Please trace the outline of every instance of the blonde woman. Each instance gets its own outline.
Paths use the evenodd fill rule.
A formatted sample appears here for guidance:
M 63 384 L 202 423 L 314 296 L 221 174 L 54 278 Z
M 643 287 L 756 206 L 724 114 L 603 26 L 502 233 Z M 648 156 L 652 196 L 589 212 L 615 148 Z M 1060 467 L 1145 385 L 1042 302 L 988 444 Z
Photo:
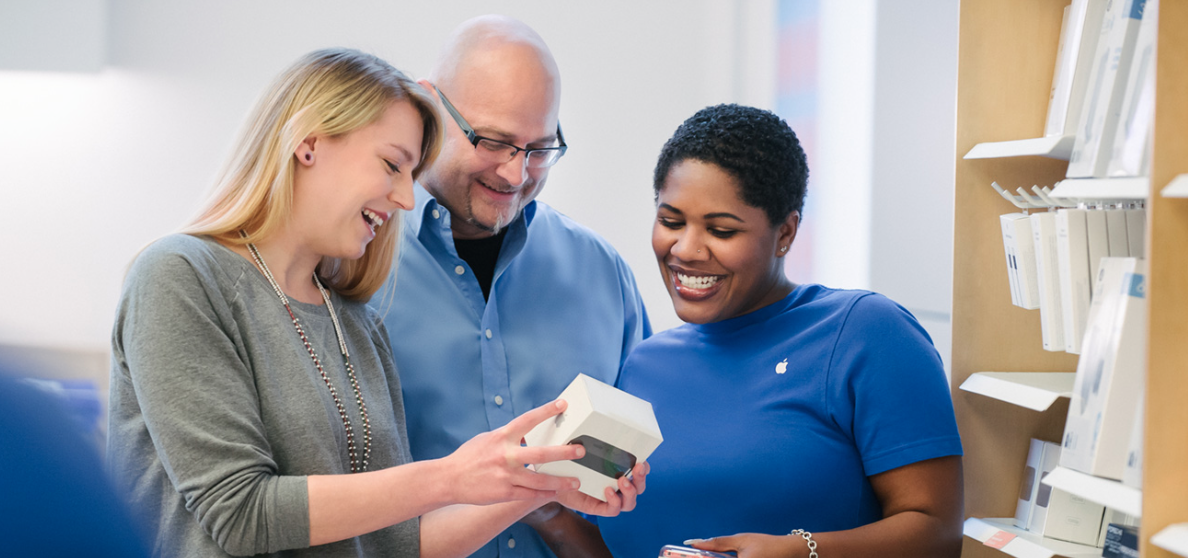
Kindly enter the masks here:
M 577 480 L 534 474 L 524 464 L 579 458 L 582 447 L 521 448 L 523 433 L 563 410 L 564 402 L 547 404 L 494 431 L 477 436 L 445 458 L 413 463 L 409 454 L 400 384 L 380 317 L 364 303 L 387 278 L 398 242 L 399 210 L 413 206 L 412 181 L 435 159 L 440 143 L 440 121 L 430 96 L 383 60 L 351 49 L 311 52 L 283 73 L 255 108 L 230 164 L 209 203 L 188 227 L 149 246 L 137 258 L 127 276 L 114 327 L 108 454 L 111 466 L 149 532 L 154 555 L 213 556 L 271 554 L 295 556 L 465 556 L 525 514 L 546 502 L 557 501 L 585 512 L 608 516 L 632 508 L 645 483 L 641 474 L 601 502 L 575 491 Z

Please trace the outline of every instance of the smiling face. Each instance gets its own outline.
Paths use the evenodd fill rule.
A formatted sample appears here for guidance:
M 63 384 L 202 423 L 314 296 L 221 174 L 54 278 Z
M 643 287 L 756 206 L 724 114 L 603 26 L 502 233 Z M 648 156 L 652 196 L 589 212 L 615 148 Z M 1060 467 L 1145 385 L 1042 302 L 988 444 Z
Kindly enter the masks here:
M 692 159 L 687 159 L 674 165 L 663 182 L 657 198 L 657 218 L 653 228 L 652 245 L 677 314 L 684 322 L 705 324 L 741 316 L 778 301 L 795 287 L 782 273 L 783 255 L 794 240 L 799 215 L 794 211 L 786 221 L 773 226 L 763 210 L 744 203 L 740 196 L 740 187 L 736 178 L 716 165 Z
M 294 181 L 293 209 L 289 229 L 297 240 L 298 249 L 313 257 L 356 259 L 363 256 L 366 246 L 376 236 L 376 229 L 394 217 L 398 209 L 409 209 L 413 206 L 412 171 L 419 162 L 423 137 L 422 117 L 408 101 L 395 101 L 389 105 L 375 122 L 338 137 L 310 136 L 299 147 L 295 154 L 298 163 Z
M 435 84 L 479 135 L 521 147 L 549 147 L 557 145 L 558 114 L 560 88 L 555 66 L 535 46 L 518 43 L 502 43 L 470 52 L 455 70 L 434 84 L 421 82 L 429 91 Z M 442 109 L 445 138 L 440 156 L 421 182 L 431 194 L 454 215 L 451 221 L 454 236 L 460 238 L 481 238 L 490 236 L 507 226 L 542 190 L 549 168 L 527 168 L 523 151 L 507 162 L 493 162 L 483 159 L 451 116 Z

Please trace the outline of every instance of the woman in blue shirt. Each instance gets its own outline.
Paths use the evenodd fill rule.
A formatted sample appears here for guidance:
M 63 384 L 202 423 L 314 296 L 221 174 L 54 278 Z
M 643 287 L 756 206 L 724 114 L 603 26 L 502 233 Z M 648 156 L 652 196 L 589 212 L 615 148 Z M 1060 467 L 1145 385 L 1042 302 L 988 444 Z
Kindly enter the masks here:
M 740 557 L 959 556 L 961 548 L 962 497 L 961 446 L 942 364 L 926 332 L 904 308 L 874 292 L 792 284 L 783 274 L 784 260 L 799 227 L 808 174 L 804 152 L 789 125 L 771 112 L 734 105 L 706 107 L 681 125 L 663 149 L 653 177 L 658 209 L 652 241 L 662 275 L 683 325 L 646 339 L 630 355 L 619 378 L 619 387 L 652 403 L 666 440 L 649 459 L 648 498 L 641 500 L 633 513 L 598 522 L 605 542 L 616 557 L 653 557 L 663 545 L 686 543 L 701 549 L 737 553 Z

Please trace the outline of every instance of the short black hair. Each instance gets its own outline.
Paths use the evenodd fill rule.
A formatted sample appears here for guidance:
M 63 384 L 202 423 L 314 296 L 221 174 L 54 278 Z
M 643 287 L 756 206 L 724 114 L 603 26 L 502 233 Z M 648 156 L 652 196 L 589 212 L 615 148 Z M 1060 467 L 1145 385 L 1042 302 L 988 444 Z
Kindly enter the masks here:
M 795 133 L 784 120 L 770 111 L 734 104 L 721 104 L 702 109 L 682 123 L 662 149 L 654 173 L 654 191 L 657 198 L 672 167 L 683 161 L 692 159 L 716 165 L 734 177 L 739 182 L 743 203 L 763 210 L 773 226 L 783 222 L 792 211 L 802 212 L 808 177 L 806 156 Z

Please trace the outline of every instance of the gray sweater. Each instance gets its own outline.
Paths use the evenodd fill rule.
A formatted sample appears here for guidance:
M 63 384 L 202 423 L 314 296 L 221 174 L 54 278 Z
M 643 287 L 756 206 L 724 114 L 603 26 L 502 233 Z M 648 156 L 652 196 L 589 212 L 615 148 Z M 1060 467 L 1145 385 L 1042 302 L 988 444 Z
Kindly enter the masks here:
M 155 555 L 201 557 L 271 553 L 282 557 L 419 556 L 419 523 L 417 519 L 345 541 L 309 548 L 309 519 L 306 475 L 350 473 L 345 430 L 332 399 L 280 300 L 263 276 L 248 260 L 207 238 L 173 234 L 152 244 L 139 255 L 127 275 L 113 331 L 108 459 L 113 473 L 147 531 Z M 370 418 L 373 438 L 369 471 L 410 462 L 401 389 L 381 318 L 367 305 L 332 295 Z M 361 449 L 363 428 L 328 311 L 324 306 L 290 301 L 351 419 Z

